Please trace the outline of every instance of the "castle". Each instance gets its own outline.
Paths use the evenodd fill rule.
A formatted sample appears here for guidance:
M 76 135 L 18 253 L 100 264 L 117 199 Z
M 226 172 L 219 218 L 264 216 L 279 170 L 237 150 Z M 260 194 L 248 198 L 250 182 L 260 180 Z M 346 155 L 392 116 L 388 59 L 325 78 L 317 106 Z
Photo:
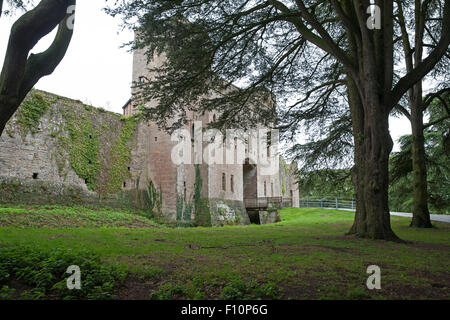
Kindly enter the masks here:
M 218 116 L 218 112 L 206 112 L 200 115 L 187 111 L 187 122 L 179 132 L 185 132 L 185 137 L 178 135 L 179 139 L 159 129 L 155 124 L 137 117 L 137 104 L 132 97 L 123 108 L 123 115 L 88 106 L 78 101 L 35 90 L 27 98 L 8 124 L 0 140 L 0 202 L 105 204 L 110 206 L 148 208 L 160 215 L 164 220 L 187 224 L 207 225 L 262 223 L 274 222 L 278 217 L 272 207 L 287 206 L 298 206 L 298 189 L 296 181 L 296 164 L 286 164 L 271 144 L 262 150 L 257 139 L 228 138 L 229 144 L 223 150 L 218 143 L 211 149 L 212 142 L 205 139 L 193 139 Z M 138 83 L 151 78 L 144 53 L 138 50 L 134 52 L 133 67 L 133 82 Z M 266 163 L 262 164 L 257 161 L 260 154 L 266 155 Z M 182 155 L 183 161 L 174 161 L 174 155 Z M 176 151 L 181 146 L 181 153 Z M 274 141 L 279 138 L 271 136 Z

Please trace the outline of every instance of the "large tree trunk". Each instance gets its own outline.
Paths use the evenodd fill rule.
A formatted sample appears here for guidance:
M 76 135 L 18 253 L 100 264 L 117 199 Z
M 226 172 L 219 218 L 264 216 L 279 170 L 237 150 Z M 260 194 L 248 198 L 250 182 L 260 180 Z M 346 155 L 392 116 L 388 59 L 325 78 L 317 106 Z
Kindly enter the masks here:
M 380 112 L 379 106 L 372 100 L 361 101 L 358 91 L 351 79 L 348 86 L 349 94 L 349 102 L 351 110 L 355 148 L 353 175 L 355 188 L 356 204 L 355 220 L 348 234 L 353 234 L 360 238 L 379 239 L 394 241 L 400 241 L 391 228 L 388 201 L 388 187 L 389 181 L 388 166 L 389 156 L 393 145 L 388 126 L 389 112 Z
M 412 135 L 413 139 L 412 150 L 413 183 L 414 197 L 413 217 L 410 225 L 411 227 L 428 228 L 432 228 L 428 206 L 427 175 L 425 153 L 423 126 L 422 93 L 421 82 L 414 87 L 413 92 L 410 96 L 411 119 Z

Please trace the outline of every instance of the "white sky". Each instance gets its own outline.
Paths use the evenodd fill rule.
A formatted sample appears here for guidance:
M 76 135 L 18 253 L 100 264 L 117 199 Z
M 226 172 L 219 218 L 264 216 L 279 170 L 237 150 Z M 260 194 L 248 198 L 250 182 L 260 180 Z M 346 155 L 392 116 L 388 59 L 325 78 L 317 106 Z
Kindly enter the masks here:
M 66 55 L 53 74 L 43 78 L 37 83 L 36 88 L 74 99 L 80 100 L 97 107 L 102 107 L 110 111 L 121 113 L 122 107 L 129 98 L 132 72 L 132 54 L 127 52 L 128 48 L 120 48 L 121 45 L 133 39 L 133 34 L 128 30 L 121 30 L 119 18 L 112 18 L 101 10 L 105 5 L 104 1 L 91 1 L 78 1 L 77 6 L 75 28 L 73 38 Z M 9 17 L 1 16 L 0 21 L 0 61 L 3 62 L 11 26 L 18 17 Z M 405 118 L 399 119 L 391 118 L 390 125 L 391 134 L 394 141 L 400 136 L 411 132 L 409 121 Z M 40 52 L 46 49 L 51 43 L 55 33 L 53 32 L 39 42 L 32 52 Z M 394 146 L 394 151 L 398 149 Z
M 104 13 L 102 9 L 105 5 L 104 1 L 91 1 L 78 1 L 75 26 L 73 38 L 66 55 L 53 74 L 43 78 L 37 83 L 36 88 L 78 100 L 112 111 L 121 112 L 121 108 L 129 98 L 132 72 L 132 54 L 127 52 L 128 48 L 120 48 L 121 45 L 133 39 L 133 34 L 128 30 L 121 30 L 119 18 L 115 19 Z M 10 30 L 12 25 L 19 16 L 11 17 L 1 16 L 0 21 L 0 61 L 3 62 Z M 40 52 L 46 49 L 52 42 L 55 31 L 40 41 L 33 52 Z

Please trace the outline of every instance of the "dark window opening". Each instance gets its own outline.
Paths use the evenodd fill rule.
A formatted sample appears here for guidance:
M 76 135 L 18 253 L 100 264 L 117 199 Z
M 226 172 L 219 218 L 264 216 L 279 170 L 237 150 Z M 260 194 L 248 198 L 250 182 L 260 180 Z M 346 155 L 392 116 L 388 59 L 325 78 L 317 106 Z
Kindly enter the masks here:
M 127 185 L 126 182 L 123 182 L 123 186 L 125 189 Z
M 88 179 L 83 180 L 85 181 L 85 184 L 88 184 Z
M 259 211 L 257 210 L 249 210 L 247 211 L 250 221 L 251 224 L 261 224 L 260 220 Z
M 131 171 L 131 167 L 126 168 L 129 170 L 127 171 Z
M 33 179 L 38 179 L 38 173 L 33 173 Z
M 226 191 L 226 175 L 224 172 L 222 175 L 222 190 L 225 191 Z
M 157 136 L 156 138 L 155 136 L 155 142 L 159 141 L 158 140 Z
M 230 180 L 230 186 L 231 192 L 234 192 L 234 177 L 235 176 L 231 175 Z
M 267 188 L 266 181 L 264 181 L 264 196 L 267 196 Z
M 91 134 L 89 134 L 89 139 L 92 139 L 93 137 L 93 135 Z

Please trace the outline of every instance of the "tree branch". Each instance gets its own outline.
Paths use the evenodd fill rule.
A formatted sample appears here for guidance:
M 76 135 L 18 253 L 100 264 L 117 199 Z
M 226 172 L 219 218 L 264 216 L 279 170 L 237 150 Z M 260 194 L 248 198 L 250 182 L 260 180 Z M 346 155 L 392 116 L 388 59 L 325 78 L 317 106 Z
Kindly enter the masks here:
M 25 70 L 23 82 L 19 92 L 20 96 L 25 96 L 41 78 L 50 74 L 53 72 L 62 60 L 66 53 L 73 34 L 73 30 L 67 27 L 67 22 L 70 16 L 67 16 L 59 25 L 57 33 L 51 46 L 44 52 L 37 54 L 31 54 L 27 62 Z
M 62 30 L 63 26 L 67 28 L 66 24 L 61 25 L 54 43 L 46 52 L 41 55 L 31 56 L 29 61 L 28 59 L 29 53 L 39 40 L 49 33 L 57 26 L 68 18 L 68 7 L 75 4 L 76 0 L 41 0 L 37 6 L 20 17 L 12 26 L 9 40 L 2 70 L 0 76 L 0 134 L 2 131 L 7 121 L 9 120 L 25 97 L 26 93 L 23 89 L 24 80 L 28 83 L 27 88 L 37 79 L 32 77 L 30 73 L 39 74 L 35 68 L 38 66 L 42 67 L 44 62 L 51 64 L 44 70 L 40 73 L 44 75 L 51 70 L 54 64 L 62 59 L 61 54 L 66 53 L 64 48 L 71 37 L 67 38 L 68 32 Z M 36 63 L 39 59 L 41 63 Z M 49 61 L 53 59 L 57 59 L 54 61 Z
M 448 116 L 445 116 L 441 118 L 431 122 L 423 125 L 423 129 L 427 129 L 429 127 L 437 124 L 447 119 L 450 119 L 450 115 L 446 115 Z
M 357 68 L 353 62 L 349 58 L 345 52 L 337 46 L 326 31 L 322 29 L 323 33 L 318 36 L 311 31 L 303 22 L 301 17 L 292 16 L 283 20 L 293 23 L 296 28 L 300 34 L 302 34 L 304 38 L 317 46 L 321 49 L 331 54 L 337 58 L 351 73 L 356 74 L 356 70 Z M 280 11 L 285 14 L 292 14 L 293 12 L 281 2 L 276 0 L 270 0 L 276 9 Z M 315 26 L 319 27 L 317 20 Z M 328 37 L 328 39 L 324 39 L 323 36 Z
M 409 112 L 408 112 L 406 108 L 399 104 L 398 104 L 394 107 L 409 119 L 408 120 L 412 121 L 411 120 L 411 116 Z
M 393 109 L 406 91 L 420 80 L 433 69 L 435 65 L 445 54 L 450 44 L 450 0 L 445 0 L 443 21 L 440 41 L 434 50 L 430 53 L 428 57 L 415 67 L 412 71 L 407 73 L 404 77 L 399 80 L 392 91 L 389 101 L 390 103 L 389 109 Z

